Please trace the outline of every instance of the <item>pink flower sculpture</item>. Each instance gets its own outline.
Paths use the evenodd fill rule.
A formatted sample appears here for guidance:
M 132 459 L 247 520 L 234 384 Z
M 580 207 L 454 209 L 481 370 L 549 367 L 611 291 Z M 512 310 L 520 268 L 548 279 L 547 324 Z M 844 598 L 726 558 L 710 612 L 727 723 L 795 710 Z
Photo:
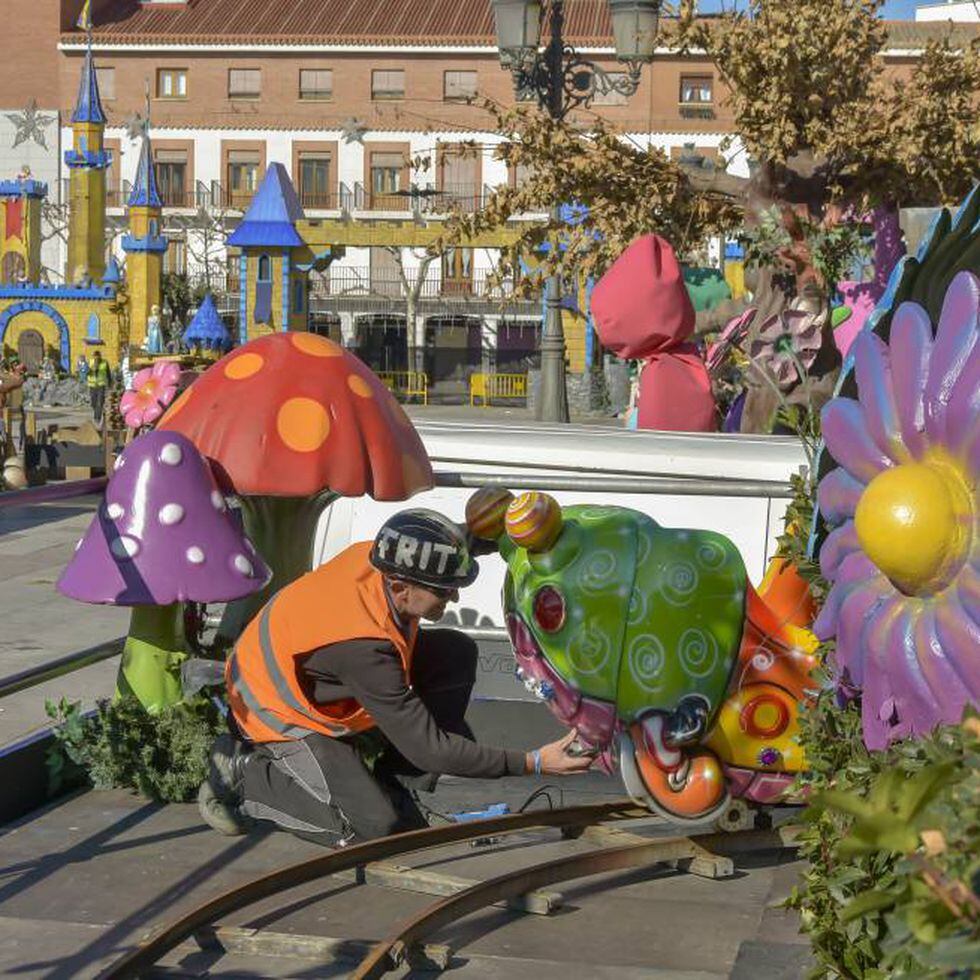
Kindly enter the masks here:
M 816 314 L 800 310 L 785 310 L 768 318 L 761 326 L 757 335 L 750 345 L 749 357 L 774 378 L 778 388 L 787 389 L 803 379 L 800 367 L 804 376 L 816 359 L 822 345 L 822 332 L 825 316 L 823 312 Z
M 888 345 L 866 328 L 852 345 L 859 401 L 838 396 L 821 413 L 826 448 L 839 465 L 822 479 L 817 491 L 819 509 L 827 523 L 835 526 L 820 550 L 821 571 L 834 584 L 813 629 L 822 640 L 837 636 L 836 660 L 842 683 L 861 689 L 864 743 L 871 749 L 882 749 L 893 739 L 930 732 L 937 724 L 959 722 L 965 705 L 980 701 L 980 352 L 980 278 L 965 270 L 955 276 L 946 293 L 935 338 L 928 313 L 915 302 L 903 302 L 893 317 Z
M 160 417 L 165 409 L 174 399 L 181 372 L 178 364 L 170 361 L 158 361 L 152 367 L 140 370 L 133 378 L 132 387 L 123 394 L 120 400 L 120 410 L 127 426 L 136 429 L 151 424 Z

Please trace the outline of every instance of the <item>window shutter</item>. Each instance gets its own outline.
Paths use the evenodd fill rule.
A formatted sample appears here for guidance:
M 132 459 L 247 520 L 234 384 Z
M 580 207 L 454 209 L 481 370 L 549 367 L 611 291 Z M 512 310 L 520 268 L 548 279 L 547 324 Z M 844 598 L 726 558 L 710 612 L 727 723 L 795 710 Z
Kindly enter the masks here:
M 464 99 L 474 97 L 477 93 L 477 73 L 473 71 L 446 71 L 444 77 L 444 98 L 449 99 Z
M 402 169 L 405 165 L 405 160 L 403 155 L 398 153 L 384 152 L 372 152 L 370 159 L 372 168 L 393 168 Z
M 253 96 L 260 94 L 261 84 L 261 69 L 229 69 L 229 96 Z
M 154 158 L 156 163 L 177 163 L 186 164 L 188 157 L 187 149 L 154 149 Z

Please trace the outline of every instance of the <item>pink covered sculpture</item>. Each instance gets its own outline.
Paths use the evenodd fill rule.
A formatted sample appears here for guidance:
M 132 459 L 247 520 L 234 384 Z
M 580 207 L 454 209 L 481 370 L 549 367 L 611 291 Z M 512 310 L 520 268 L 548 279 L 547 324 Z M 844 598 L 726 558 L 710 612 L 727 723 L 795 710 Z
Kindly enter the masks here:
M 674 431 L 714 431 L 717 427 L 717 413 L 707 370 L 700 352 L 690 340 L 695 328 L 695 312 L 684 282 L 682 270 L 668 241 L 652 233 L 635 240 L 598 281 L 592 294 L 591 311 L 602 344 L 620 357 L 644 361 L 639 383 L 638 428 Z

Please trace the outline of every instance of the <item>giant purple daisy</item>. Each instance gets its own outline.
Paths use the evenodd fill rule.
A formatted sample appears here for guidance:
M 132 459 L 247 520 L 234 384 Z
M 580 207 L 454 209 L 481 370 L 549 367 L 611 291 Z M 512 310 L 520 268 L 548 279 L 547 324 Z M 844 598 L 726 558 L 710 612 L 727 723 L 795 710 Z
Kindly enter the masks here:
M 869 748 L 881 749 L 894 739 L 927 732 L 939 724 L 959 722 L 965 704 L 980 703 L 980 353 L 978 340 L 980 278 L 968 271 L 955 275 L 946 294 L 935 336 L 927 312 L 915 302 L 902 303 L 893 317 L 888 345 L 868 329 L 852 345 L 859 400 L 836 397 L 822 411 L 824 443 L 838 465 L 818 486 L 818 506 L 827 523 L 835 526 L 822 546 L 819 563 L 832 588 L 814 628 L 821 640 L 836 637 L 836 660 L 841 679 L 861 689 L 864 740 Z

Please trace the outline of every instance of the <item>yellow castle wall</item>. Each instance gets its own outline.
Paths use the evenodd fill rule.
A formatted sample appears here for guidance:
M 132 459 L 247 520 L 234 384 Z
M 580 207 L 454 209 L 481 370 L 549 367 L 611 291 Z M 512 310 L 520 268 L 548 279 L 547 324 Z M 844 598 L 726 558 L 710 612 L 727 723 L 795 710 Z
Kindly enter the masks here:
M 69 184 L 70 210 L 67 278 L 72 283 L 83 273 L 87 272 L 94 281 L 100 281 L 105 270 L 106 259 L 105 231 L 106 189 L 105 171 L 99 169 L 73 168 L 70 173 Z M 74 145 L 77 151 L 81 148 L 82 136 L 86 137 L 88 150 L 94 151 L 102 150 L 102 131 L 100 126 L 88 126 L 76 125 Z
M 73 372 L 76 359 L 80 353 L 88 356 L 98 348 L 110 365 L 114 367 L 120 363 L 124 347 L 130 343 L 125 327 L 111 309 L 115 304 L 114 300 L 52 300 L 39 295 L 26 295 L 22 299 L 42 301 L 54 309 L 64 318 L 68 329 L 70 349 L 69 363 Z M 57 363 L 60 356 L 60 339 L 58 326 L 44 311 L 26 310 L 15 315 L 9 322 L 3 337 L 4 353 L 16 352 L 21 334 L 28 330 L 36 330 L 44 339 L 45 345 Z M 86 344 L 89 319 L 93 313 L 99 316 L 101 344 Z M 22 300 L 0 301 L 0 314 Z

